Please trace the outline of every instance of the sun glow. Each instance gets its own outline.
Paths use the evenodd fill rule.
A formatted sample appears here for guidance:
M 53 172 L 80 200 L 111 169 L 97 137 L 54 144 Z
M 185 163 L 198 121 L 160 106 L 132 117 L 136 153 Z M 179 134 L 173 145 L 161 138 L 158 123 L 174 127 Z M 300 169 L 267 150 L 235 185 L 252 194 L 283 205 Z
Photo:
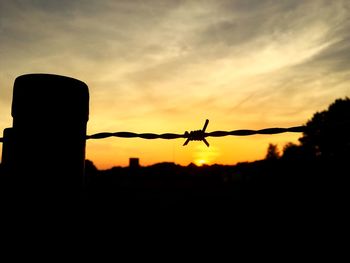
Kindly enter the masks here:
M 193 161 L 197 166 L 210 165 L 214 163 L 220 155 L 219 152 L 216 147 L 210 146 L 212 147 L 206 147 L 205 145 L 201 145 L 201 144 L 197 146 L 195 152 L 193 156 Z
M 202 166 L 208 163 L 207 160 L 202 159 L 198 159 L 193 162 L 198 166 Z

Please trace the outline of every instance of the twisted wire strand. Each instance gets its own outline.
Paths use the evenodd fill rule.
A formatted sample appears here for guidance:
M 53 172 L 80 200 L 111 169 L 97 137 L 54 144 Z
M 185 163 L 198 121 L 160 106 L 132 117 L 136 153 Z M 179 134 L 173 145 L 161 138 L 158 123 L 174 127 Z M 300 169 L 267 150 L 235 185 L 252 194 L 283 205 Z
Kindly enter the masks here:
M 97 133 L 92 135 L 88 135 L 85 139 L 102 139 L 110 137 L 130 138 L 134 138 L 153 139 L 168 139 L 187 138 L 184 134 L 179 134 L 167 133 L 161 134 L 147 133 L 143 133 L 123 132 L 116 132 L 112 133 L 108 132 L 104 132 L 100 133 Z
M 130 138 L 155 139 L 166 139 L 168 140 L 182 138 L 187 139 L 183 145 L 187 145 L 191 141 L 203 141 L 209 148 L 209 144 L 206 139 L 208 137 L 213 137 L 236 136 L 247 136 L 261 134 L 267 135 L 268 134 L 277 134 L 281 133 L 290 132 L 300 133 L 306 131 L 306 126 L 300 126 L 285 128 L 268 128 L 257 130 L 252 130 L 244 129 L 229 131 L 221 131 L 205 132 L 209 122 L 209 120 L 206 120 L 202 130 L 197 130 L 189 132 L 187 130 L 184 134 L 166 133 L 161 134 L 149 133 L 120 132 L 103 132 L 90 135 L 86 135 L 86 139 L 102 139 L 112 137 L 126 138 Z M 4 138 L 0 138 L 0 143 L 4 143 Z
M 277 134 L 281 133 L 290 132 L 300 133 L 305 131 L 306 130 L 306 126 L 295 126 L 297 127 L 281 128 L 269 128 L 257 130 L 246 130 L 246 129 L 230 131 L 216 131 L 208 133 L 205 134 L 206 137 L 213 137 L 234 136 L 245 136 L 261 134 Z
M 97 133 L 92 135 L 88 135 L 85 139 L 102 139 L 110 137 L 131 138 L 156 139 L 174 139 L 183 138 L 187 139 L 184 145 L 187 145 L 188 142 L 196 140 L 199 141 L 203 141 L 208 147 L 209 145 L 204 138 L 209 137 L 213 137 L 236 136 L 246 136 L 262 134 L 263 135 L 274 134 L 278 134 L 288 132 L 300 133 L 306 131 L 306 126 L 295 126 L 297 127 L 281 128 L 269 128 L 257 130 L 249 130 L 245 129 L 229 131 L 215 131 L 207 133 L 202 130 L 187 132 L 187 131 L 183 134 L 166 133 L 162 134 L 146 133 L 120 132 L 108 133 L 109 132 Z

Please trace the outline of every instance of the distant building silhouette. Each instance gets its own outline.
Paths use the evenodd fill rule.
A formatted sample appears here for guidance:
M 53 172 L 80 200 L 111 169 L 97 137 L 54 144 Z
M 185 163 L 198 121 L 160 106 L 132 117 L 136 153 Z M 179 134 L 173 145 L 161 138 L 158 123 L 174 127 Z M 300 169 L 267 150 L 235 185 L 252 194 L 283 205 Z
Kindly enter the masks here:
M 129 167 L 131 170 L 135 170 L 139 169 L 140 165 L 139 164 L 139 158 L 129 158 Z

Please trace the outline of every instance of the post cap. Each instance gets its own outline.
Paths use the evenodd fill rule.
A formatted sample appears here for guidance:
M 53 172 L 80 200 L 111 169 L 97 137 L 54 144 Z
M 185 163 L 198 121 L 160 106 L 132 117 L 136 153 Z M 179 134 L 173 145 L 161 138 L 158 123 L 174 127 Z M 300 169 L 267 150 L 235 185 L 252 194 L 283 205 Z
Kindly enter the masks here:
M 16 78 L 14 83 L 12 107 L 12 117 L 19 119 L 29 119 L 33 120 L 40 119 L 50 119 L 54 121 L 58 119 L 76 120 L 87 121 L 89 114 L 89 95 L 88 86 L 82 81 L 69 77 L 51 74 L 38 74 L 30 74 L 22 75 Z

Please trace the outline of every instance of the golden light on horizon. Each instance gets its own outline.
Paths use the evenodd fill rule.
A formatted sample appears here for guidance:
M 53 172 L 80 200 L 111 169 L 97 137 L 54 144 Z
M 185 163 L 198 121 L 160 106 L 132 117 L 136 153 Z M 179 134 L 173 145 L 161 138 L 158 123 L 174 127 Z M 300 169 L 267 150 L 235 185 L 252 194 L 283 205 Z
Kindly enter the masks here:
M 206 160 L 202 159 L 198 159 L 193 162 L 198 166 L 201 166 L 209 164 L 208 163 Z
M 220 154 L 217 147 L 213 146 L 208 147 L 201 142 L 200 144 L 196 145 L 196 149 L 193 156 L 193 162 L 198 166 L 214 164 L 216 160 L 218 160 Z

